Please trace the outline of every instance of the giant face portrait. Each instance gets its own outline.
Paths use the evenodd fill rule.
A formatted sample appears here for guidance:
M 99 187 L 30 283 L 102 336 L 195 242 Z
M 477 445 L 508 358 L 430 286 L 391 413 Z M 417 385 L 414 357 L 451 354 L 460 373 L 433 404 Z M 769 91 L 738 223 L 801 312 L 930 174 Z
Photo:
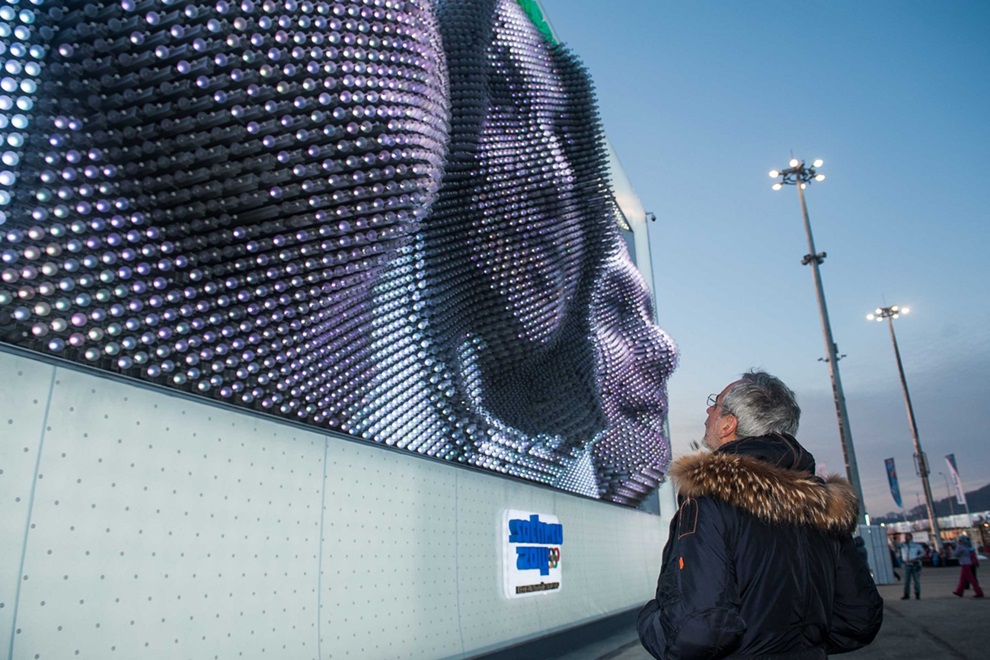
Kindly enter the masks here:
M 0 340 L 9 346 L 382 444 L 626 504 L 637 504 L 658 483 L 670 454 L 662 426 L 666 410 L 665 384 L 675 362 L 672 342 L 653 323 L 648 291 L 624 250 L 608 179 L 603 133 L 586 71 L 564 47 L 546 41 L 516 2 L 354 1 L 350 2 L 97 0 L 85 3 L 53 1 L 3 6 L 0 18 L 5 73 L 0 81 Z

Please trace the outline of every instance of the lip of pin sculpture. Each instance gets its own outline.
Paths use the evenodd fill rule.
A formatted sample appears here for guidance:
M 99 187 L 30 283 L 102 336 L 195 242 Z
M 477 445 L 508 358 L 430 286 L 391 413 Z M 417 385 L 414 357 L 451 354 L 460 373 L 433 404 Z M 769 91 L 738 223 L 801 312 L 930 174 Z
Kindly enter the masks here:
M 25 0 L 0 4 L 0 342 L 247 409 L 632 506 L 656 486 L 670 456 L 662 426 L 666 411 L 665 383 L 676 361 L 672 342 L 652 323 L 649 296 L 618 235 L 600 124 L 588 75 L 573 54 L 542 37 L 516 2 L 318 1 Z

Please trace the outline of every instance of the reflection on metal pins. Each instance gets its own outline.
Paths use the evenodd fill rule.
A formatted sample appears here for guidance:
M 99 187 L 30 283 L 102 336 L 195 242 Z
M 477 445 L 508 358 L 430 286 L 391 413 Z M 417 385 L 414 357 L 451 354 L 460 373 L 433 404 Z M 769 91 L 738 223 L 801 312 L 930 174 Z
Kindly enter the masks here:
M 12 345 L 382 443 L 627 504 L 636 504 L 657 485 L 670 454 L 661 428 L 666 409 L 665 382 L 676 361 L 672 342 L 650 322 L 649 299 L 617 233 L 599 121 L 587 73 L 562 46 L 546 42 L 515 2 L 323 1 L 5 0 L 0 15 L 0 340 Z

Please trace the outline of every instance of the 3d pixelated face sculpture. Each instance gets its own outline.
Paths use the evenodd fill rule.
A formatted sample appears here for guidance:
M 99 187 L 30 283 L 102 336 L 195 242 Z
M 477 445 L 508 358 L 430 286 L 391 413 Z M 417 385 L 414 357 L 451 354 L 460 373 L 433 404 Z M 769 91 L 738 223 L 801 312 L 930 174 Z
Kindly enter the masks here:
M 5 138 L 22 141 L 8 175 L 17 180 L 5 188 L 2 309 L 5 340 L 157 383 L 323 426 L 347 430 L 348 419 L 361 413 L 359 398 L 382 359 L 371 351 L 372 337 L 388 304 L 375 299 L 391 284 L 383 272 L 408 245 L 439 184 L 448 128 L 447 73 L 430 2 L 377 3 L 100 0 L 8 5 L 3 40 L 17 71 L 7 95 Z
M 641 278 L 615 274 L 623 268 L 634 270 L 625 252 L 608 183 L 604 138 L 588 78 L 577 60 L 563 48 L 545 43 L 515 1 L 442 4 L 440 25 L 449 68 L 452 116 L 450 150 L 440 195 L 423 224 L 426 282 L 446 304 L 429 319 L 439 361 L 456 385 L 457 396 L 445 403 L 457 419 L 471 420 L 454 438 L 463 446 L 477 449 L 463 460 L 599 496 L 637 500 L 642 495 L 619 493 L 614 486 L 634 474 L 659 476 L 668 458 L 659 426 L 664 414 L 664 381 L 674 365 L 671 342 L 650 322 L 648 295 Z M 651 410 L 640 405 L 633 414 L 622 399 L 645 395 L 622 391 L 625 386 L 650 387 Z M 622 449 L 622 469 L 604 462 Z M 635 361 L 620 356 L 632 349 L 645 357 Z M 652 440 L 635 449 L 645 436 Z
M 566 50 L 543 40 L 515 2 L 354 1 L 350 2 L 100 0 L 73 2 L 40 1 L 0 4 L 4 68 L 0 86 L 0 340 L 10 345 L 381 443 L 633 505 L 654 486 L 667 461 L 664 384 L 675 360 L 671 342 L 650 321 L 649 298 L 618 237 L 599 123 L 587 74 Z
M 606 259 L 603 276 L 596 282 L 592 305 L 592 334 L 596 349 L 599 392 L 609 425 L 595 440 L 592 451 L 600 491 L 619 502 L 636 502 L 652 491 L 665 470 L 670 458 L 669 444 L 665 442 L 642 442 L 642 438 L 662 438 L 667 411 L 666 382 L 674 367 L 675 351 L 670 338 L 652 322 L 652 308 L 647 289 L 638 270 L 633 266 L 625 252 L 623 244 Z

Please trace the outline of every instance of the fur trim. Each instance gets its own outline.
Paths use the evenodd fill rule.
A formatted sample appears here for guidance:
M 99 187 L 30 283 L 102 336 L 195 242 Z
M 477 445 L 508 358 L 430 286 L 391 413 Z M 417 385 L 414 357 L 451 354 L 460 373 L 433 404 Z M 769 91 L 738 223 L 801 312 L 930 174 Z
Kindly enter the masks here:
M 858 517 L 857 498 L 848 480 L 833 474 L 824 482 L 816 476 L 776 466 L 750 456 L 736 454 L 703 452 L 680 458 L 673 463 L 668 474 L 674 481 L 681 496 L 691 498 L 706 496 L 720 500 L 744 510 L 769 523 L 795 524 L 812 526 L 833 534 L 849 533 L 855 528 Z

